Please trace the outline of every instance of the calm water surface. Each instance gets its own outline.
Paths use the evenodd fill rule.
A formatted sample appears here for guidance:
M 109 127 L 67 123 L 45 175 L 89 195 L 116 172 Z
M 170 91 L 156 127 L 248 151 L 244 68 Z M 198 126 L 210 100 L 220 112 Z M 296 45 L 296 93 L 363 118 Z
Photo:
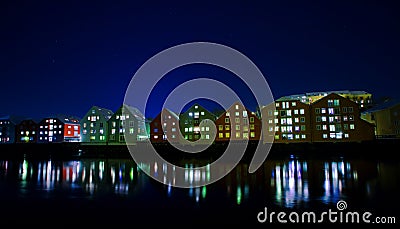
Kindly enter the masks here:
M 325 160 L 317 160 L 289 157 L 281 160 L 267 160 L 262 167 L 253 174 L 247 172 L 248 164 L 239 164 L 234 170 L 221 180 L 205 187 L 185 189 L 175 188 L 159 183 L 146 175 L 133 160 L 105 159 L 85 159 L 73 161 L 0 160 L 0 197 L 2 213 L 0 219 L 5 220 L 15 220 L 22 219 L 32 222 L 42 223 L 49 219 L 59 219 L 70 223 L 79 221 L 112 223 L 129 222 L 150 225 L 154 224 L 175 225 L 180 223 L 189 224 L 217 222 L 229 224 L 244 223 L 255 224 L 257 213 L 267 207 L 272 211 L 312 211 L 336 209 L 336 203 L 340 200 L 347 201 L 348 209 L 370 211 L 377 215 L 399 216 L 400 170 L 399 161 L 389 161 L 336 158 Z M 164 176 L 166 166 L 161 164 L 142 164 L 140 168 L 158 176 Z M 185 180 L 189 183 L 194 182 L 198 179 L 210 179 L 211 173 L 197 174 L 194 170 L 185 175 Z M 192 163 L 187 165 L 188 169 L 193 167 Z

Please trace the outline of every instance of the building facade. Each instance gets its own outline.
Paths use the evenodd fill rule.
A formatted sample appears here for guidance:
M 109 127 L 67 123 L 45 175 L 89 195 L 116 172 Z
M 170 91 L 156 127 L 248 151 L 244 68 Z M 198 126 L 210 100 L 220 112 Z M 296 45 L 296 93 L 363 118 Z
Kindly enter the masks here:
M 145 119 L 142 113 L 136 108 L 124 104 L 114 113 L 108 121 L 108 144 L 134 144 L 139 141 L 142 141 L 148 139 L 146 128 Z
M 108 121 L 114 113 L 111 110 L 95 106 L 92 106 L 86 114 L 81 120 L 80 124 L 82 129 L 82 143 L 90 143 L 103 144 L 107 143 L 108 139 Z
M 28 120 L 23 120 L 18 124 L 16 126 L 16 142 L 19 143 L 36 143 L 37 141 L 37 135 L 38 125 L 35 121 L 31 119 L 26 119 Z
M 390 100 L 369 109 L 362 113 L 362 118 L 367 121 L 375 125 L 375 134 L 377 138 L 400 138 L 400 102 L 396 100 Z
M 164 107 L 163 111 L 158 114 L 150 123 L 150 141 L 153 143 L 164 143 L 168 141 L 168 140 L 172 142 L 177 143 L 181 142 L 181 133 L 180 133 L 178 128 L 179 116 L 170 110 Z
M 310 109 L 310 105 L 304 103 L 300 101 L 286 98 L 281 98 L 276 101 L 273 105 L 264 106 L 261 110 L 262 114 L 263 130 L 263 134 L 264 138 L 268 137 L 273 138 L 273 142 L 282 143 L 288 143 L 311 142 L 312 138 L 311 134 Z M 271 142 L 271 140 L 264 139 L 264 142 Z
M 310 116 L 311 126 L 313 130 L 312 139 L 313 142 L 325 142 L 329 141 L 334 142 L 356 142 L 372 140 L 375 138 L 374 133 L 374 126 L 360 118 L 360 106 L 355 102 L 340 95 L 332 93 L 322 98 L 311 104 L 310 108 L 311 118 Z
M 235 102 L 230 108 L 219 117 L 216 119 L 215 123 L 217 130 L 215 141 L 219 142 L 233 140 L 233 141 L 244 140 L 260 140 L 261 134 L 261 122 L 255 113 L 250 111 L 246 108 L 239 102 Z
M 198 104 L 194 104 L 186 111 L 179 116 L 179 124 L 181 132 L 184 138 L 189 141 L 196 141 L 200 139 L 207 140 L 213 140 L 214 134 L 212 133 L 215 119 L 216 121 L 216 116 L 203 107 Z M 204 123 L 200 126 L 201 121 Z
M 23 119 L 23 118 L 15 116 L 6 116 L 0 118 L 0 144 L 15 143 L 16 141 L 16 125 L 20 123 Z
M 81 130 L 80 121 L 78 118 L 64 115 L 58 115 L 56 116 L 42 119 L 39 123 L 38 133 L 38 137 L 37 142 L 40 143 L 47 143 L 58 142 L 56 143 L 65 142 L 81 142 Z

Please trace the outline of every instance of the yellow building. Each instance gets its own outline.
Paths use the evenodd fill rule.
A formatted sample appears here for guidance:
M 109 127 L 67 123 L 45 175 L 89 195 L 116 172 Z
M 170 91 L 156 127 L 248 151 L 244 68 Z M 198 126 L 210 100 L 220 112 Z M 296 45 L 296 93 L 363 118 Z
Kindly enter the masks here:
M 361 117 L 365 120 L 375 125 L 375 134 L 377 138 L 400 138 L 400 102 L 395 100 L 389 100 L 381 104 L 369 109 L 362 113 Z

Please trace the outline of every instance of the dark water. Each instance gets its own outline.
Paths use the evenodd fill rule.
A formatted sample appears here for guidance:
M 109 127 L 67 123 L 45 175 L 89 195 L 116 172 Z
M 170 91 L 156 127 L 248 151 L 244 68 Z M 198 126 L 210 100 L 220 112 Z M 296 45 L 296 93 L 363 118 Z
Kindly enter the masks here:
M 88 159 L 74 161 L 0 160 L 0 191 L 1 211 L 0 220 L 15 223 L 37 223 L 45 226 L 50 218 L 64 224 L 86 223 L 96 225 L 116 224 L 145 225 L 150 226 L 161 223 L 166 226 L 193 225 L 214 223 L 225 224 L 257 224 L 257 213 L 267 207 L 272 211 L 323 211 L 331 208 L 336 210 L 336 203 L 340 200 L 346 201 L 348 209 L 370 211 L 376 216 L 396 216 L 399 221 L 400 161 L 389 161 L 337 158 L 323 160 L 289 157 L 285 159 L 275 160 L 268 159 L 253 175 L 247 172 L 248 164 L 240 164 L 230 173 L 220 181 L 204 187 L 187 189 L 175 188 L 159 183 L 146 175 L 132 160 L 124 160 L 110 159 L 106 160 Z M 142 164 L 142 168 L 161 177 L 163 173 L 164 165 Z M 213 175 L 208 173 L 197 176 L 192 173 L 187 173 L 187 183 L 197 179 L 206 179 Z

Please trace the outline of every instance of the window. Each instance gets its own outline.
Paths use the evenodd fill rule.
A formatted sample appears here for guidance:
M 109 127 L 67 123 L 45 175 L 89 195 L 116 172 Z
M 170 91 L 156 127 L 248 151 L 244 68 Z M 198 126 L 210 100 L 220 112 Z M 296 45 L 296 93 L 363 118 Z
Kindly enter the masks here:
M 324 134 L 322 135 L 325 140 L 327 138 L 327 134 Z
M 353 115 L 349 115 L 349 121 L 354 121 L 354 116 Z
M 229 118 L 225 118 L 225 123 L 229 123 Z
M 334 102 L 332 101 L 334 100 L 328 100 L 328 107 L 332 107 Z
M 255 132 L 250 132 L 250 137 L 253 138 L 255 137 Z
M 202 115 L 200 116 L 204 116 L 205 114 L 205 112 L 203 110 L 200 114 Z
M 225 130 L 230 130 L 230 125 L 225 125 Z
M 329 122 L 332 123 L 334 122 L 334 117 L 332 116 L 329 117 Z
M 305 117 L 301 117 L 300 120 L 300 122 L 304 123 L 305 121 Z
M 273 132 L 274 128 L 273 127 L 269 127 L 269 132 Z
M 287 118 L 287 122 L 286 120 L 287 125 L 292 125 L 292 118 Z
M 299 132 L 300 130 L 300 126 L 295 126 L 295 128 L 294 128 L 296 132 Z
M 277 117 L 279 113 L 276 109 L 274 112 L 275 117 L 276 115 Z
M 83 128 L 86 128 L 87 127 L 87 123 L 83 123 Z
M 271 120 L 270 118 L 268 121 L 269 124 L 272 124 L 273 122 L 272 118 Z
M 235 118 L 235 123 L 240 123 L 240 118 Z
M 223 133 L 219 133 L 219 138 L 223 138 Z
M 285 125 L 286 124 L 286 120 L 287 119 L 283 118 L 281 120 L 281 125 Z
M 304 134 L 302 134 L 301 137 L 302 139 L 306 139 L 306 135 Z
M 343 121 L 348 121 L 348 116 L 343 116 Z
M 296 102 L 292 102 L 292 106 L 296 106 Z
M 316 125 L 316 130 L 320 131 L 321 129 L 321 125 Z
M 238 131 L 240 130 L 240 125 L 236 125 L 235 129 Z
M 239 109 L 239 105 L 235 105 L 235 109 L 238 110 Z
M 247 117 L 247 111 L 243 111 L 242 114 L 243 117 Z
M 315 112 L 316 114 L 320 114 L 320 108 L 315 108 Z
M 322 116 L 321 119 L 322 122 L 326 122 L 327 121 L 327 117 L 326 116 Z
M 275 126 L 275 130 L 276 132 L 279 131 L 279 126 Z
M 322 130 L 327 130 L 327 125 L 322 125 Z
M 351 113 L 353 112 L 353 107 L 348 107 L 348 112 Z
M 250 124 L 250 130 L 254 130 L 255 126 L 254 128 L 254 124 Z
M 334 102 L 334 106 L 339 106 L 339 99 L 335 99 Z
M 279 101 L 278 103 L 275 104 L 276 107 L 279 107 L 280 105 Z
M 272 116 L 272 110 L 269 110 L 268 112 L 268 116 Z
M 235 112 L 235 116 L 239 116 L 241 114 L 239 112 Z
M 333 115 L 334 113 L 334 109 L 332 108 L 328 108 L 328 114 Z
M 330 129 L 330 131 L 334 132 L 335 130 L 335 125 L 329 125 Z
M 301 131 L 305 131 L 306 130 L 306 126 L 305 125 L 301 125 Z
M 226 112 L 226 116 L 230 116 L 230 112 Z
M 172 132 L 176 132 L 176 128 L 172 128 L 171 130 Z
M 304 112 L 304 109 L 300 109 L 300 114 L 304 114 L 305 110 Z
M 287 131 L 286 126 L 281 126 L 281 132 L 286 132 Z
M 191 111 L 189 114 L 190 117 L 193 117 L 193 113 Z
M 280 112 L 280 116 L 286 116 L 286 111 L 285 110 L 281 110 Z
M 296 124 L 297 123 L 299 122 L 299 118 L 295 118 L 294 120 Z
M 324 114 L 326 113 L 326 108 L 321 108 L 321 113 Z
M 349 138 L 349 134 L 345 133 L 347 134 L 344 134 L 345 139 L 346 138 Z
M 254 117 L 250 117 L 250 123 L 254 123 Z
M 295 137 L 295 139 L 299 139 L 300 137 L 300 135 L 296 134 Z
M 240 138 L 241 136 L 240 132 L 236 132 L 235 136 L 237 137 L 235 138 Z
M 129 127 L 134 127 L 134 121 L 129 121 Z M 101 124 L 102 124 L 102 123 L 101 122 Z
M 275 135 L 275 140 L 279 140 L 279 135 Z
M 299 111 L 296 109 L 295 111 L 294 109 L 294 114 L 297 115 L 298 115 Z
M 316 118 L 316 122 L 321 122 L 321 116 L 317 116 Z
M 342 109 L 343 113 L 347 113 L 347 107 L 343 107 Z
M 225 137 L 228 138 L 230 138 L 230 133 L 225 133 Z
M 277 124 L 279 123 L 279 119 L 274 119 L 274 123 Z
M 348 124 L 344 124 L 343 127 L 344 130 L 348 130 Z
M 330 133 L 330 138 L 332 139 L 336 138 L 336 134 L 334 133 Z
M 287 110 L 287 116 L 291 116 L 291 110 Z
M 219 131 L 222 131 L 223 129 L 223 125 L 219 125 L 218 128 Z M 187 129 L 186 127 L 185 129 Z
M 354 124 L 350 124 L 350 129 L 353 130 L 355 129 L 355 125 Z
M 243 139 L 248 139 L 249 137 L 248 133 L 243 133 Z

